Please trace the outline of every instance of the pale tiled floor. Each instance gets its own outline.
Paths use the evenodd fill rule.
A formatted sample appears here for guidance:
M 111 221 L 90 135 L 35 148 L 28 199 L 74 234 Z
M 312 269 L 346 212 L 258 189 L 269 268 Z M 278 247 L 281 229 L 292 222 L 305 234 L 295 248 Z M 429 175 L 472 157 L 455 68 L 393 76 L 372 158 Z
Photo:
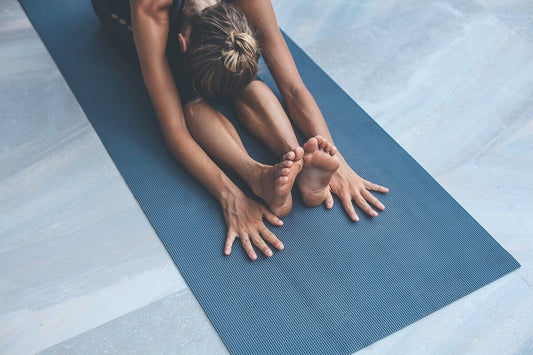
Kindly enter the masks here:
M 478 353 L 533 353 L 533 186 L 533 6 L 530 0 L 439 0 L 371 1 L 365 0 L 275 1 L 280 26 L 410 153 L 522 264 L 522 268 L 503 278 L 367 348 L 360 353 Z M 226 349 L 186 285 L 122 179 L 17 2 L 13 0 L 0 0 L 0 271 L 0 353 L 31 353 L 46 349 L 46 353 L 226 353 Z

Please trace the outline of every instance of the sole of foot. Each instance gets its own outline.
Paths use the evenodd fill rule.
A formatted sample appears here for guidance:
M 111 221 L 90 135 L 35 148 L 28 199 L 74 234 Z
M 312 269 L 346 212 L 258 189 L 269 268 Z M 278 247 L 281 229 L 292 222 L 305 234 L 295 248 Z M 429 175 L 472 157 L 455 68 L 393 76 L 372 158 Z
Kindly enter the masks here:
M 302 159 L 304 163 L 303 168 L 297 179 L 297 184 L 301 191 L 304 204 L 309 207 L 314 207 L 319 205 L 326 199 L 327 195 L 329 182 L 339 166 L 339 160 L 336 155 L 337 151 L 336 147 L 321 136 L 316 136 L 309 139 L 303 146 L 304 154 Z
M 301 147 L 297 147 L 285 154 L 282 158 L 281 162 L 273 166 L 264 166 L 258 177 L 258 188 L 254 192 L 265 201 L 272 213 L 280 217 L 286 216 L 292 210 L 292 196 L 291 191 L 297 176 L 302 169 L 303 163 L 302 159 L 304 155 L 304 151 Z

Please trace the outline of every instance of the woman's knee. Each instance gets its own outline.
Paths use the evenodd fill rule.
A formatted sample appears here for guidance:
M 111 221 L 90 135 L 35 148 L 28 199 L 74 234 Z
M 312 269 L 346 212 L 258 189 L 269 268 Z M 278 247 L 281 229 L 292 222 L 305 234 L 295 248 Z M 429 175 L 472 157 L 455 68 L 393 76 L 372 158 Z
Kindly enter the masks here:
M 188 123 L 191 121 L 195 114 L 195 112 L 198 106 L 197 100 L 192 100 L 183 105 L 183 111 L 186 122 Z
M 183 110 L 184 116 L 186 123 L 190 130 L 194 130 L 201 122 L 203 120 L 210 115 L 205 113 L 209 109 L 208 104 L 205 100 L 201 98 L 197 98 L 192 100 L 188 102 L 183 106 Z
M 255 96 L 265 92 L 266 91 L 271 89 L 262 81 L 256 79 L 251 82 L 241 91 L 240 95 L 237 96 L 242 99 L 251 96 Z
M 270 89 L 265 83 L 259 80 L 254 80 L 249 84 L 233 99 L 233 103 L 236 108 L 245 107 L 255 107 L 259 103 L 265 100 L 268 96 L 268 92 Z

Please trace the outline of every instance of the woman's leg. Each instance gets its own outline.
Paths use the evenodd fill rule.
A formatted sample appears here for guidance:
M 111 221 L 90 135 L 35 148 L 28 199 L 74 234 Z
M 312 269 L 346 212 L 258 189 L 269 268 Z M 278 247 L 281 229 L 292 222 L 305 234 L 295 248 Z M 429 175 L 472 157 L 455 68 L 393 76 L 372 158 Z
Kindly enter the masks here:
M 229 120 L 209 105 L 205 100 L 197 99 L 186 104 L 184 110 L 187 126 L 193 137 L 210 156 L 213 160 L 233 170 L 247 182 L 254 193 L 263 199 L 273 213 L 281 217 L 287 215 L 292 207 L 292 201 L 291 190 L 296 178 L 302 167 L 303 149 L 297 145 L 287 148 L 281 162 L 273 166 L 262 164 L 252 159 L 246 151 L 235 129 Z
M 291 147 L 298 146 L 298 142 L 289 119 L 285 111 L 277 98 L 268 86 L 263 81 L 255 80 L 244 89 L 239 96 L 234 99 L 234 105 L 244 126 L 267 145 L 273 152 L 280 156 Z M 303 158 L 304 164 L 302 172 L 298 175 L 297 184 L 301 191 L 304 204 L 311 207 L 317 206 L 331 197 L 328 186 L 332 176 L 339 166 L 339 159 L 335 156 L 336 148 L 319 135 L 309 139 L 303 146 L 305 153 Z

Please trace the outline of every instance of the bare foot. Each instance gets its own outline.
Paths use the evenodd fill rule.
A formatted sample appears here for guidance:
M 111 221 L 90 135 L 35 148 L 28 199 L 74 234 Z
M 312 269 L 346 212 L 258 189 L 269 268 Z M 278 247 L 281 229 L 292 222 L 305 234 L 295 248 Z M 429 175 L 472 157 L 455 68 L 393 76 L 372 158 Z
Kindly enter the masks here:
M 257 178 L 257 185 L 252 188 L 254 193 L 260 197 L 265 201 L 272 213 L 280 217 L 286 216 L 292 208 L 292 198 L 291 191 L 297 175 L 302 169 L 303 163 L 302 159 L 304 151 L 301 147 L 297 147 L 284 155 L 281 162 L 273 166 L 262 165 Z
M 309 207 L 315 207 L 322 203 L 327 198 L 327 189 L 330 181 L 333 175 L 339 166 L 339 161 L 336 155 L 337 150 L 335 146 L 327 141 L 322 136 L 316 136 L 309 139 L 303 146 L 305 152 L 303 158 L 304 166 L 301 172 L 298 176 L 297 182 L 301 192 L 304 204 Z

